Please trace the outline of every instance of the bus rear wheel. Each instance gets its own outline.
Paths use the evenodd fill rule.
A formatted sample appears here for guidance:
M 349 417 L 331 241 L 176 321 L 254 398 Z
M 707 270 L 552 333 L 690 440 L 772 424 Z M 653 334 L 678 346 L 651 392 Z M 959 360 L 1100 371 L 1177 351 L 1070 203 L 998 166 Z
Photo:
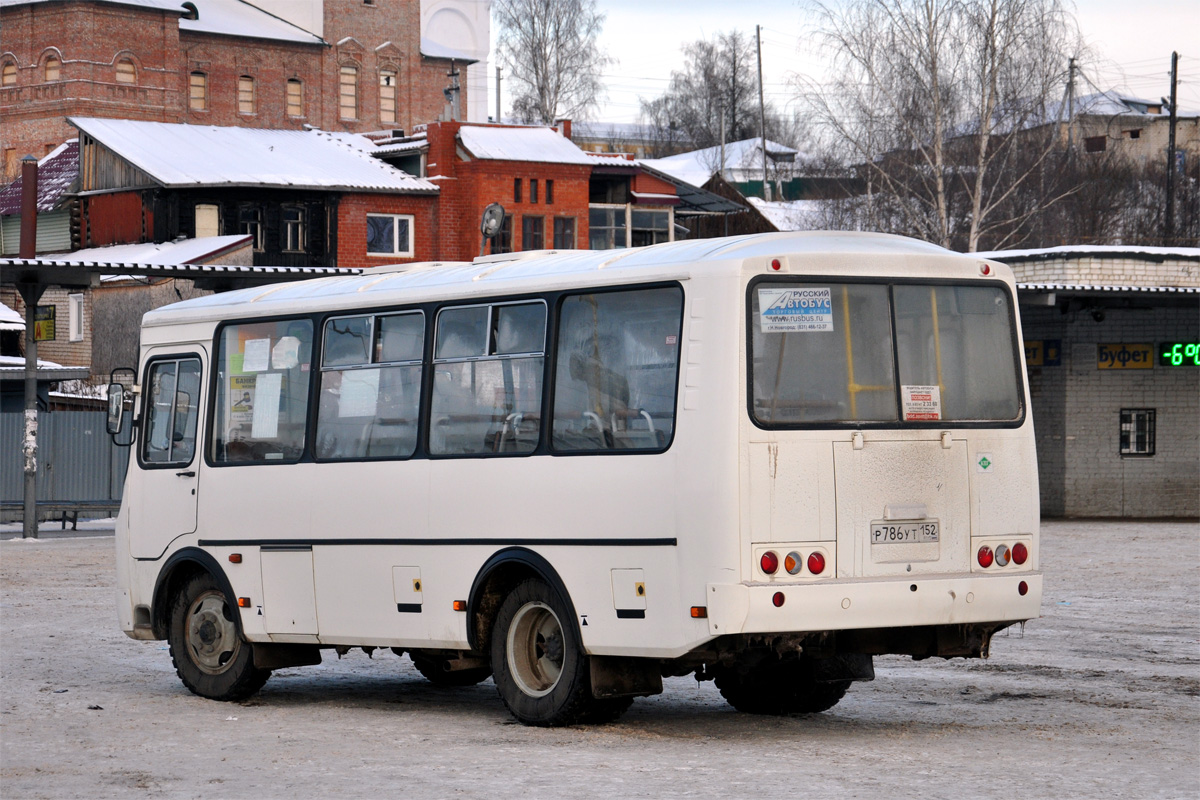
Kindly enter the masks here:
M 198 573 L 187 580 L 175 595 L 171 609 L 168 636 L 170 653 L 178 676 L 188 689 L 199 696 L 217 700 L 230 701 L 243 699 L 257 692 L 270 676 L 271 671 L 254 667 L 252 646 L 241 638 L 234 616 L 237 612 L 209 573 Z
M 516 718 L 525 724 L 543 727 L 615 720 L 628 706 L 627 702 L 598 701 L 592 696 L 589 663 L 566 603 L 553 588 L 540 579 L 532 578 L 519 584 L 502 603 L 492 632 L 491 655 L 494 681 L 501 699 Z
M 845 695 L 850 685 L 850 680 L 820 681 L 814 679 L 811 666 L 800 660 L 782 661 L 772 659 L 744 671 L 729 667 L 718 669 L 715 678 L 716 685 L 727 702 L 740 712 L 764 715 L 785 715 L 823 712 L 835 706 Z

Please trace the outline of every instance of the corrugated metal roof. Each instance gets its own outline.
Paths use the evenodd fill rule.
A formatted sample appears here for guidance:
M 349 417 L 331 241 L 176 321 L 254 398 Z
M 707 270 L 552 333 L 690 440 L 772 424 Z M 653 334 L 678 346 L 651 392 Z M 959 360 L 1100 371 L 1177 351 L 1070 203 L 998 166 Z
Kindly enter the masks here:
M 320 45 L 326 44 L 321 37 L 241 0 L 192 0 L 197 8 L 198 18 L 193 20 L 182 17 L 179 24 L 181 31 L 187 31 Z
M 78 175 L 79 156 L 78 139 L 71 139 L 42 158 L 38 163 L 38 188 L 37 211 L 42 212 L 53 211 Z M 23 187 L 23 178 L 19 178 L 0 193 L 0 215 L 15 215 L 21 213 L 21 198 Z
M 1070 291 L 1081 292 L 1114 293 L 1153 293 L 1190 295 L 1195 294 L 1200 295 L 1200 287 L 1151 286 L 1110 285 L 1056 283 L 1017 283 L 1018 290 L 1029 292 L 1066 292 Z
M 172 11 L 182 13 L 182 0 L 93 0 L 94 2 L 147 8 L 152 9 Z M 61 0 L 0 0 L 0 6 L 10 6 L 40 4 L 50 2 L 61 2 Z
M 437 193 L 437 185 L 408 174 L 369 155 L 373 145 L 364 137 L 328 134 L 313 130 L 296 131 L 191 125 L 142 121 L 71 117 L 68 121 L 167 188 L 203 186 L 253 186 L 300 189 L 331 189 L 395 193 Z
M 111 263 L 171 265 L 202 264 L 240 247 L 250 244 L 252 236 L 247 234 L 204 237 L 170 242 L 117 245 L 84 249 L 67 253 L 56 253 L 43 256 L 42 260 L 60 263 Z
M 574 164 L 589 166 L 593 163 L 591 158 L 571 141 L 550 128 L 540 127 L 512 127 L 463 125 L 459 130 L 458 136 L 465 149 L 477 159 L 487 160 L 522 161 L 528 162 Z
M 479 59 L 473 57 L 463 51 L 442 44 L 422 36 L 420 42 L 420 53 L 427 57 L 443 59 L 451 59 L 457 62 L 468 64 L 478 63 Z

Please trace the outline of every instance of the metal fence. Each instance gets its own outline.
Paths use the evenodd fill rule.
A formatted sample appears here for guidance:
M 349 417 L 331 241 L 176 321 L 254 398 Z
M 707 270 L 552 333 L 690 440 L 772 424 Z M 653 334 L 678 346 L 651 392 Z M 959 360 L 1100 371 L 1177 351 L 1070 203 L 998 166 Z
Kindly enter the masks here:
M 115 446 L 105 428 L 106 414 L 102 411 L 56 411 L 39 414 L 37 500 L 59 502 L 120 501 L 131 448 Z M 24 495 L 22 447 L 24 420 L 22 413 L 2 413 L 0 417 L 0 501 L 21 501 Z

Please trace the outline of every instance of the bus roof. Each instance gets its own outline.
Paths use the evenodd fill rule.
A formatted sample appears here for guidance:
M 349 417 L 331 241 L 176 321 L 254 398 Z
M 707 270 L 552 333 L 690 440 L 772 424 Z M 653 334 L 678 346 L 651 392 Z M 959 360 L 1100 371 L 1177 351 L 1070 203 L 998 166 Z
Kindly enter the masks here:
M 888 256 L 979 260 L 910 238 L 878 233 L 809 231 L 756 234 L 714 239 L 690 240 L 622 250 L 577 250 L 520 252 L 479 258 L 472 262 L 429 262 L 372 268 L 355 275 L 335 276 L 243 289 L 188 300 L 152 310 L 143 317 L 143 325 L 150 326 L 396 304 L 635 282 L 677 279 L 687 275 L 737 271 L 745 259 L 826 256 L 843 264 L 845 257 Z

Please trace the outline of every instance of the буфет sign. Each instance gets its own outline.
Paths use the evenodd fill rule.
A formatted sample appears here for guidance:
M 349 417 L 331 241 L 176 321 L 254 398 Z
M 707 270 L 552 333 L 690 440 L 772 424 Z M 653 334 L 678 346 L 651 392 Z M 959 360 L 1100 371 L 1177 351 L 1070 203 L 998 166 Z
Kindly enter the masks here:
M 1121 343 L 1117 344 L 1097 344 L 1097 369 L 1152 369 L 1154 365 L 1155 353 L 1155 348 L 1153 344 L 1136 344 Z

